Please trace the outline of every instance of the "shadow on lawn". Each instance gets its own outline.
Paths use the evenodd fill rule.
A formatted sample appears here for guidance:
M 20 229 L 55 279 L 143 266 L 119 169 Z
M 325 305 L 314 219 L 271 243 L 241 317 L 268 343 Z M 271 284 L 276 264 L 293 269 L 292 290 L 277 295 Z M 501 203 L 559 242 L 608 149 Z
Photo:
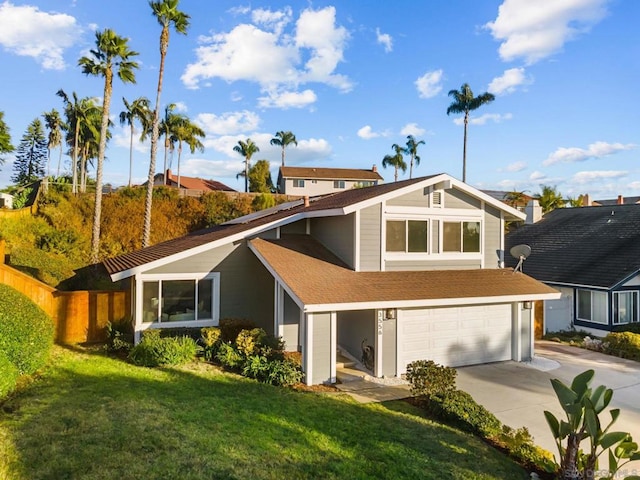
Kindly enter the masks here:
M 497 452 L 473 437 L 432 423 L 418 416 L 408 404 L 358 404 L 349 398 L 296 392 L 217 372 L 214 367 L 200 364 L 191 369 L 145 369 L 99 355 L 70 352 L 37 383 L 11 400 L 15 404 L 14 413 L 0 416 L 15 445 L 19 460 L 9 468 L 18 479 L 127 479 L 150 478 L 180 479 L 363 478 L 486 478 L 507 479 L 528 478 L 524 472 Z

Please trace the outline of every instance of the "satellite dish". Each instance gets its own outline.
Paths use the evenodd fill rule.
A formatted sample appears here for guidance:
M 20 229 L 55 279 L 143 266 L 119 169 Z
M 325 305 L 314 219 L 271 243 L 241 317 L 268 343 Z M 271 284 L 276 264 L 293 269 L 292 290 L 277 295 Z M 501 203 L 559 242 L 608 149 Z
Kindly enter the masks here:
M 531 253 L 531 247 L 525 244 L 522 244 L 514 246 L 510 249 L 510 253 L 514 258 L 518 259 L 518 263 L 514 269 L 514 273 L 518 271 L 522 272 L 522 268 L 524 261 Z

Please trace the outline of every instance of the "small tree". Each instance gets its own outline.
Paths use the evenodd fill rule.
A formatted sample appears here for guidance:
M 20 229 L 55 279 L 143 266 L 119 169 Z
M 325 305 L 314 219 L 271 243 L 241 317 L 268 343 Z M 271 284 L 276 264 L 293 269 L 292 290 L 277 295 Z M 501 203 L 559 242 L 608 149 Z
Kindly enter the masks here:
M 270 165 L 269 161 L 263 159 L 256 162 L 249 170 L 249 192 L 266 193 L 272 193 L 274 189 L 270 171 Z
M 541 193 L 536 196 L 544 214 L 549 212 L 557 208 L 563 208 L 566 204 L 556 186 L 550 187 L 552 186 L 541 185 Z
M 47 140 L 45 136 L 42 124 L 40 120 L 36 118 L 31 122 L 22 138 L 16 152 L 16 160 L 14 164 L 14 174 L 11 179 L 18 184 L 27 184 L 32 182 L 43 176 L 45 172 L 45 166 L 48 155 Z
M 4 116 L 4 112 L 0 111 L 0 155 L 11 152 L 15 149 L 11 143 L 10 131 L 8 127 L 3 118 Z M 1 155 L 0 158 L 0 165 L 4 164 L 5 160 Z

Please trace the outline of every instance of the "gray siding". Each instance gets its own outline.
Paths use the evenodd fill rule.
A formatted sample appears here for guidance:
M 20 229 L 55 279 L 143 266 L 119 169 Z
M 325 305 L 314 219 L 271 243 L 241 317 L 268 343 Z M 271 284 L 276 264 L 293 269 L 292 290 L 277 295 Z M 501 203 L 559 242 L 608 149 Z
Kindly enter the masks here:
M 437 260 L 415 261 L 393 261 L 387 260 L 385 265 L 386 271 L 400 271 L 423 270 L 443 270 L 466 269 L 472 269 L 481 268 L 480 260 L 468 259 L 469 260 L 462 259 L 460 260 Z
M 360 271 L 380 271 L 381 239 L 381 204 L 377 204 L 366 208 L 360 211 Z
M 488 205 L 485 206 L 484 221 L 484 268 L 498 268 L 499 264 L 501 249 L 501 241 L 503 234 L 501 227 L 501 223 L 500 212 L 496 209 Z
M 362 354 L 362 341 L 367 338 L 366 344 L 375 345 L 376 326 L 375 323 L 375 310 L 362 310 L 360 311 L 352 311 L 338 312 L 337 321 L 337 343 L 354 357 L 360 361 Z
M 479 209 L 481 205 L 480 201 L 454 188 L 444 191 L 444 208 L 467 209 Z
M 533 316 L 533 309 L 522 309 L 521 325 L 521 329 L 520 333 L 521 337 L 522 361 L 528 361 L 532 359 L 531 343 L 531 339 L 533 322 L 532 318 Z
M 306 228 L 307 220 L 301 220 L 290 224 L 285 225 L 280 228 L 280 235 L 291 234 L 306 234 Z
M 440 253 L 439 233 L 440 227 L 440 221 L 436 220 L 429 223 L 432 231 L 432 236 L 431 253 L 434 254 Z
M 245 241 L 236 245 L 228 244 L 149 271 L 148 273 L 187 273 L 220 272 L 220 318 L 247 318 L 253 321 L 260 327 L 269 332 L 273 332 L 273 302 L 274 282 L 272 277 L 247 246 Z
M 397 319 L 385 319 L 383 323 L 382 350 L 382 376 L 395 376 L 397 371 L 396 366 L 397 334 Z
M 331 383 L 331 313 L 317 313 L 313 315 L 313 323 L 312 327 L 313 335 L 312 368 L 312 384 Z
M 283 333 L 283 338 L 286 350 L 291 351 L 298 351 L 300 347 L 299 339 L 300 327 L 299 329 L 300 312 L 299 308 L 286 292 L 284 294 L 284 310 L 283 314 L 284 318 Z
M 323 244 L 352 268 L 354 267 L 354 213 L 346 216 L 316 218 L 312 219 L 311 230 L 311 235 Z
M 407 194 L 394 198 L 388 200 L 385 204 L 392 206 L 400 206 L 423 207 L 429 207 L 429 198 L 427 190 L 423 188 L 419 188 Z

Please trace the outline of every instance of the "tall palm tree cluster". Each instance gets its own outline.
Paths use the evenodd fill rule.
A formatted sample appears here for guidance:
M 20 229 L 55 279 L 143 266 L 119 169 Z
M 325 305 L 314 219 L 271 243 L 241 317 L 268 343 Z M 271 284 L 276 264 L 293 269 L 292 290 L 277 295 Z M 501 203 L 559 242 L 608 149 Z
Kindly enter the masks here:
M 406 145 L 403 147 L 397 144 L 391 145 L 396 155 L 386 155 L 382 161 L 382 166 L 385 168 L 389 166 L 394 168 L 394 181 L 398 182 L 398 171 L 401 170 L 406 173 L 407 165 L 404 159 L 404 155 L 408 155 L 410 158 L 410 173 L 409 178 L 412 178 L 414 164 L 419 165 L 421 158 L 417 152 L 420 145 L 425 144 L 424 140 L 416 141 L 413 135 L 408 135 L 407 138 Z

